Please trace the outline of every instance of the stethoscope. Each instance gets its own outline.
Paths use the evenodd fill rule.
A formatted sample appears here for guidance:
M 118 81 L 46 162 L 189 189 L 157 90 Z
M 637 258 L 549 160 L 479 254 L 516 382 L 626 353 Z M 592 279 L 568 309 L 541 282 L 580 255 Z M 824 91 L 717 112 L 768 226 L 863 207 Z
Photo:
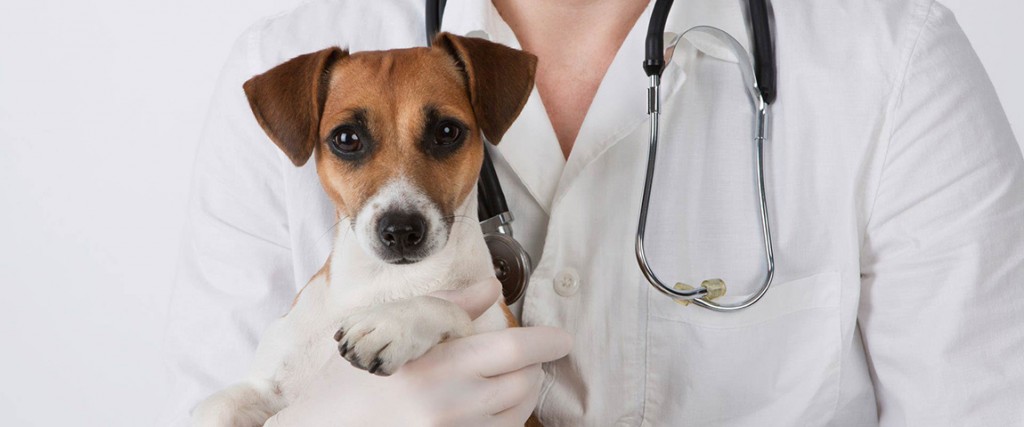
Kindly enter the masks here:
M 635 241 L 635 255 L 643 275 L 655 289 L 675 300 L 716 311 L 728 312 L 750 307 L 767 293 L 774 275 L 774 261 L 764 180 L 763 146 L 768 136 L 772 104 L 776 97 L 776 66 L 768 0 L 747 0 L 748 21 L 751 31 L 753 61 L 739 42 L 725 31 L 711 26 L 698 26 L 689 29 L 673 40 L 672 49 L 690 33 L 702 33 L 712 37 L 731 49 L 737 60 L 754 109 L 755 174 L 758 194 L 766 270 L 759 290 L 742 301 L 734 304 L 720 304 L 712 301 L 726 293 L 726 283 L 720 279 L 708 279 L 696 287 L 679 282 L 671 286 L 659 279 L 647 261 L 644 242 L 659 139 L 660 97 L 661 75 L 665 67 L 665 25 L 674 0 L 656 0 L 647 32 L 643 68 L 649 79 L 647 110 L 650 117 L 649 147 L 645 181 Z M 527 252 L 512 236 L 512 215 L 508 208 L 490 156 L 485 149 L 484 162 L 478 183 L 479 213 L 486 242 L 491 253 L 497 278 L 501 281 L 506 302 L 511 305 L 523 295 L 532 270 L 532 262 Z M 429 43 L 439 30 L 446 0 L 426 0 L 426 35 Z

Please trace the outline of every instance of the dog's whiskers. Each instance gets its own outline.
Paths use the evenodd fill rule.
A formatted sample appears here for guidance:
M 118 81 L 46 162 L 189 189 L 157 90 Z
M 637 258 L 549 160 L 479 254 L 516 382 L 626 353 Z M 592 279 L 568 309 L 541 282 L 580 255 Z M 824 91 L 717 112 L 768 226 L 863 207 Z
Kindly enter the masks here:
M 442 220 L 450 226 L 457 223 L 470 224 L 477 224 L 476 219 L 466 215 L 452 215 L 448 216 L 442 217 Z
M 349 216 L 344 216 L 339 218 L 336 222 L 317 239 L 315 243 L 319 243 L 322 239 L 328 235 L 343 221 L 349 218 Z M 350 221 L 351 228 L 354 230 L 354 225 Z

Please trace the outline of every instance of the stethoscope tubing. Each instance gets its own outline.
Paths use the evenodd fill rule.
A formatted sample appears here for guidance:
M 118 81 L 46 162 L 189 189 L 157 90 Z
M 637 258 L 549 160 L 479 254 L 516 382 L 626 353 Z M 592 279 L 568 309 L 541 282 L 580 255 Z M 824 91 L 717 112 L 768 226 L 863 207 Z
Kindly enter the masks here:
M 754 132 L 755 154 L 755 173 L 765 259 L 765 273 L 760 285 L 754 293 L 738 303 L 720 304 L 712 301 L 710 297 L 725 293 L 724 282 L 716 280 L 721 286 L 713 296 L 707 286 L 686 286 L 682 283 L 670 286 L 661 280 L 650 266 L 645 248 L 646 227 L 656 165 L 661 104 L 660 95 L 661 74 L 665 67 L 664 29 L 673 0 L 657 0 L 649 24 L 645 48 L 646 56 L 643 67 L 650 80 L 648 91 L 648 111 L 650 118 L 650 133 L 646 172 L 635 242 L 635 255 L 641 271 L 647 281 L 658 291 L 676 300 L 689 301 L 703 308 L 721 312 L 731 312 L 747 308 L 758 302 L 768 291 L 775 275 L 775 264 L 765 186 L 764 165 L 764 145 L 768 138 L 768 129 L 771 119 L 771 105 L 776 95 L 776 68 L 770 22 L 770 10 L 767 0 L 748 0 L 754 55 L 753 64 L 741 44 L 730 35 L 718 28 L 702 26 L 694 27 L 681 34 L 676 42 L 691 31 L 702 32 L 718 39 L 731 49 L 735 55 L 755 110 Z

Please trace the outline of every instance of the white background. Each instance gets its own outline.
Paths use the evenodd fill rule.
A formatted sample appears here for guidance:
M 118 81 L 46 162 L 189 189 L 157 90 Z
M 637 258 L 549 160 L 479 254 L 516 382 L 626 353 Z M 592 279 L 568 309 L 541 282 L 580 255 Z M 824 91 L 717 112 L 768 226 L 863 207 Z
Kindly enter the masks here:
M 0 293 L 0 424 L 21 426 L 52 425 L 150 426 L 164 396 L 160 341 L 186 203 L 191 165 L 213 83 L 235 37 L 259 18 L 295 7 L 300 0 L 182 0 L 172 1 L 104 0 L 94 1 L 2 0 L 0 9 Z M 945 0 L 955 10 L 996 85 L 1019 140 L 1024 132 L 1024 93 L 1022 47 L 1024 43 L 1024 4 L 1014 0 Z

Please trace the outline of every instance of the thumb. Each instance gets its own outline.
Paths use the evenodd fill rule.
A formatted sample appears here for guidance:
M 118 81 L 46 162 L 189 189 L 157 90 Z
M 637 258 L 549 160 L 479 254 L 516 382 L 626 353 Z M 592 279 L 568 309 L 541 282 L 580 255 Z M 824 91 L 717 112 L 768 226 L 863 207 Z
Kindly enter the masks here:
M 496 303 L 501 295 L 501 283 L 495 278 L 490 278 L 475 283 L 466 288 L 459 290 L 449 290 L 433 292 L 428 295 L 453 302 L 467 312 L 470 318 L 474 320 Z

